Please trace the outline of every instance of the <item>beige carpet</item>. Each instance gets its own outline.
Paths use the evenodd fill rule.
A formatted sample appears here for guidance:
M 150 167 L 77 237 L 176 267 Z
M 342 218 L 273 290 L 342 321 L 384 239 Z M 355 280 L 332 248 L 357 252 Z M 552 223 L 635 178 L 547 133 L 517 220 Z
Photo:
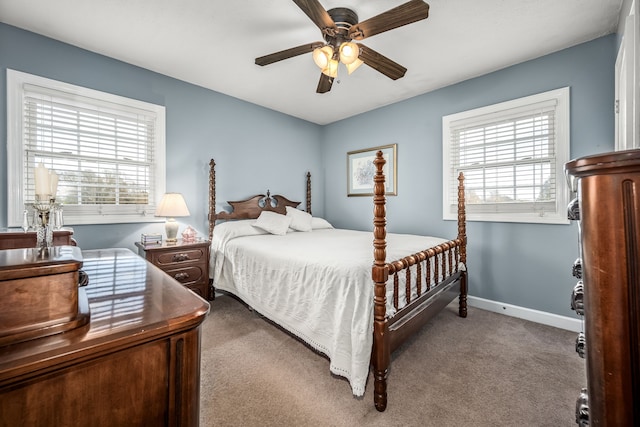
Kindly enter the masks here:
M 221 296 L 212 302 L 211 311 L 202 328 L 201 391 L 201 426 L 493 426 L 575 426 L 575 402 L 580 390 L 586 383 L 584 364 L 575 351 L 575 333 L 473 308 L 466 319 L 459 318 L 454 304 L 445 309 L 406 344 L 394 353 L 388 384 L 389 402 L 385 413 L 376 412 L 373 404 L 371 375 L 363 398 L 353 398 L 348 382 L 330 374 L 328 360 L 248 309 L 230 296 Z

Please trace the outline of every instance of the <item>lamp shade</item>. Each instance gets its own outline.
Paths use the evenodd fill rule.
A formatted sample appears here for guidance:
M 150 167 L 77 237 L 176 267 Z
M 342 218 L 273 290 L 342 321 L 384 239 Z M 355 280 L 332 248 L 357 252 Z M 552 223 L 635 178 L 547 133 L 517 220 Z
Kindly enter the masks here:
M 188 209 L 182 194 L 178 193 L 165 193 L 162 198 L 155 212 L 155 216 L 170 217 L 179 217 L 190 216 L 190 213 Z
M 353 62 L 349 64 L 346 64 L 346 67 L 348 71 L 348 74 L 350 74 L 354 71 L 360 66 L 364 63 L 363 61 L 358 58 L 355 58 L 357 59 Z
M 347 65 L 351 64 L 358 59 L 359 53 L 359 48 L 357 44 L 352 42 L 345 42 L 341 44 L 339 51 L 340 60 L 343 64 Z
M 328 63 L 327 67 L 322 70 L 322 73 L 328 76 L 333 78 L 337 77 L 338 67 L 338 61 L 334 59 L 330 59 Z
M 321 48 L 316 48 L 313 52 L 313 59 L 316 64 L 320 69 L 324 69 L 328 66 L 329 62 L 333 56 L 333 49 L 330 45 L 326 45 Z
M 190 214 L 183 197 L 180 193 L 165 193 L 162 198 L 155 212 L 155 216 L 162 216 L 167 217 L 165 224 L 165 229 L 167 237 L 166 240 L 169 243 L 177 242 L 178 224 L 173 217 L 180 217 L 189 216 Z

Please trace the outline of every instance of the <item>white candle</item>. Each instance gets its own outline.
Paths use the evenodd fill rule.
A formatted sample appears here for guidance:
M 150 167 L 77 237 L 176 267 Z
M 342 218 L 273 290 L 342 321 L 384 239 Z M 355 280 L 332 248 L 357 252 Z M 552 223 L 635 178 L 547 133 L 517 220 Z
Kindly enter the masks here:
M 49 173 L 41 162 L 35 169 L 34 173 L 35 177 L 35 193 L 37 196 L 42 195 L 46 195 L 50 194 Z
M 49 177 L 50 193 L 51 197 L 55 199 L 56 197 L 57 192 L 58 182 L 59 179 L 57 174 L 54 170 L 50 170 L 49 173 Z

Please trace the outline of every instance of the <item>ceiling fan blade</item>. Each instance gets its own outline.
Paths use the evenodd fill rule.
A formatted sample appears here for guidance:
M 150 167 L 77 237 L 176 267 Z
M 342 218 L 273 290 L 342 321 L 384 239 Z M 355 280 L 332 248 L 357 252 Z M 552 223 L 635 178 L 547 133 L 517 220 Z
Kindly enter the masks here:
M 284 50 L 260 57 L 255 59 L 255 64 L 262 66 L 266 65 L 286 59 L 307 53 L 311 52 L 317 48 L 324 46 L 324 42 L 312 42 L 314 43 L 307 44 Z
M 358 43 L 360 50 L 359 59 L 363 61 L 365 64 L 373 68 L 379 72 L 394 80 L 396 80 L 404 76 L 407 70 L 406 68 L 373 50 L 363 45 Z
M 316 92 L 319 93 L 325 93 L 331 90 L 332 85 L 334 80 L 334 78 L 328 76 L 323 73 L 322 72 L 320 78 Z
M 422 0 L 412 0 L 397 7 L 362 22 L 356 24 L 349 29 L 349 37 L 356 40 L 361 40 L 365 38 L 427 18 L 429 14 L 429 5 Z
M 296 5 L 308 16 L 323 33 L 328 29 L 335 30 L 336 27 L 334 21 L 318 0 L 293 0 Z

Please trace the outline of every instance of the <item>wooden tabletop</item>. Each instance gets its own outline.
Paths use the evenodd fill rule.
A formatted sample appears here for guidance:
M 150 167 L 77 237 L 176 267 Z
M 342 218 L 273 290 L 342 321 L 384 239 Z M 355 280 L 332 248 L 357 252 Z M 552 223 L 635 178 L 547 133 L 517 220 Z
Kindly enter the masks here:
M 0 347 L 0 387 L 38 375 L 62 365 L 78 363 L 89 359 L 97 354 L 114 351 L 197 327 L 205 318 L 209 311 L 209 304 L 159 269 L 127 249 L 83 250 L 83 269 L 90 279 L 86 289 L 90 307 L 90 323 L 80 328 L 52 336 Z

